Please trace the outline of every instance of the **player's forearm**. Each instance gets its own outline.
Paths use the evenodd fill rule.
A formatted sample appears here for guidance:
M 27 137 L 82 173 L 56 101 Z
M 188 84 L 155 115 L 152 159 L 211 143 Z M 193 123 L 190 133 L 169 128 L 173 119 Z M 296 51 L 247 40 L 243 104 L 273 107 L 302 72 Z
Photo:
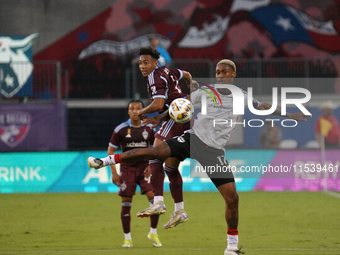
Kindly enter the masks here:
M 112 175 L 118 175 L 115 165 L 110 165 L 110 167 Z
M 160 114 L 158 118 L 161 120 L 163 120 L 167 117 L 169 116 L 169 109 L 167 109 L 167 110 Z
M 163 109 L 164 105 L 164 98 L 162 101 L 158 100 L 156 100 L 152 101 L 152 103 L 146 107 L 138 111 L 138 115 L 146 114 L 151 113 L 157 112 L 158 111 L 162 109 Z
M 183 72 L 183 75 L 182 79 L 186 82 L 189 89 L 190 89 L 190 85 L 192 81 L 192 77 L 190 73 L 185 71 L 181 71 Z
M 282 115 L 282 113 L 280 109 L 278 108 L 276 108 L 274 112 L 271 115 L 281 116 L 289 118 L 293 118 L 292 117 L 290 113 L 286 113 L 286 115 Z M 264 103 L 262 101 L 257 109 L 260 110 L 267 110 L 271 108 L 272 106 L 272 105 L 268 103 Z

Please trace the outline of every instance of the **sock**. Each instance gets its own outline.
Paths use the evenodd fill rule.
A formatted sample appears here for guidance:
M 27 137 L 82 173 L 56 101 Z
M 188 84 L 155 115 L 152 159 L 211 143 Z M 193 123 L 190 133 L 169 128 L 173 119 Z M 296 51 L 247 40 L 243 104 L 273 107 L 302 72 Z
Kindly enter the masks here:
M 152 234 L 157 234 L 157 228 L 159 217 L 159 215 L 151 215 L 150 218 L 151 225 L 150 232 Z M 149 198 L 150 207 L 154 202 L 154 198 L 150 199 Z M 157 196 L 159 200 L 159 201 L 163 201 L 163 197 L 161 196 Z
M 232 250 L 233 251 L 238 250 L 238 229 L 228 229 L 227 234 L 227 241 L 228 243 L 227 248 L 228 250 Z
M 179 203 L 175 203 L 175 211 L 179 210 L 184 209 L 184 203 L 182 202 L 177 202 Z
M 157 200 L 156 201 L 157 196 L 162 196 L 163 198 L 163 194 L 164 178 L 165 176 L 163 168 L 163 162 L 159 160 L 151 160 L 149 161 L 151 172 L 151 183 L 155 197 L 154 201 L 156 202 Z
M 129 233 L 124 233 L 125 240 L 126 239 L 132 240 L 130 231 Z
M 102 162 L 103 160 L 103 165 L 105 166 L 110 165 L 114 165 L 122 162 L 121 159 L 121 153 L 117 153 L 119 154 L 110 155 L 104 158 L 101 158 Z
M 159 202 L 157 201 L 162 201 L 163 203 L 164 199 L 163 196 L 154 196 L 154 203 Z
M 183 182 L 182 177 L 178 169 L 167 165 L 166 164 L 164 170 L 165 170 L 169 179 L 169 185 L 172 197 L 173 198 L 175 203 L 183 202 Z
M 152 228 L 156 229 L 158 224 L 159 216 L 161 215 L 151 215 L 150 218 L 151 228 Z
M 157 229 L 156 228 L 152 228 L 151 226 L 150 231 L 150 233 L 153 234 L 157 234 Z M 155 216 L 154 214 L 153 216 Z M 157 216 L 159 216 L 158 214 Z
M 121 217 L 121 219 L 123 230 L 125 234 L 130 233 L 130 229 L 131 215 L 130 216 L 131 204 L 132 206 L 131 202 L 122 202 Z M 129 238 L 124 238 L 127 239 L 131 239 L 131 237 Z

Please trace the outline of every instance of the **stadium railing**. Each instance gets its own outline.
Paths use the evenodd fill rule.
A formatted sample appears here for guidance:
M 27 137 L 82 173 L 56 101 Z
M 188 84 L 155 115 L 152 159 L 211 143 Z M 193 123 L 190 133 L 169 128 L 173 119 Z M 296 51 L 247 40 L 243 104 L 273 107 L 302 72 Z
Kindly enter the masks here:
M 247 59 L 234 60 L 237 66 L 237 77 L 244 79 L 248 85 L 247 78 L 254 86 L 254 78 L 258 78 L 256 81 L 256 90 L 254 91 L 256 95 L 271 95 L 271 84 L 266 84 L 266 78 L 300 78 L 299 82 L 299 86 L 310 90 L 312 94 L 316 95 L 323 94 L 333 95 L 339 92 L 335 84 L 339 83 L 340 75 L 340 57 L 332 56 L 334 57 L 316 58 L 277 58 L 263 60 Z M 9 97 L 1 93 L 0 99 L 3 101 L 25 97 L 30 100 L 44 100 L 55 99 L 59 100 L 78 99 L 88 99 L 105 98 L 94 94 L 70 94 L 70 90 L 75 74 L 72 70 L 64 69 L 59 61 L 33 61 L 33 67 L 31 88 L 25 92 L 24 87 L 20 94 Z M 125 101 L 131 98 L 148 98 L 148 94 L 144 86 L 145 82 L 139 71 L 138 63 L 132 62 L 130 67 L 124 69 L 119 80 L 121 84 L 114 84 L 114 93 L 108 98 L 113 99 L 125 99 Z M 218 60 L 202 59 L 174 59 L 170 67 L 174 67 L 189 71 L 194 78 L 214 78 L 215 66 Z M 7 66 L 0 64 L 0 88 L 5 85 L 6 71 Z M 27 63 L 12 62 L 11 64 L 17 67 L 16 74 L 19 75 L 27 69 Z M 94 79 L 100 79 L 89 81 L 97 85 L 102 83 L 100 75 Z M 77 86 L 82 86 L 81 82 L 78 78 Z M 68 75 L 72 72 L 72 76 Z

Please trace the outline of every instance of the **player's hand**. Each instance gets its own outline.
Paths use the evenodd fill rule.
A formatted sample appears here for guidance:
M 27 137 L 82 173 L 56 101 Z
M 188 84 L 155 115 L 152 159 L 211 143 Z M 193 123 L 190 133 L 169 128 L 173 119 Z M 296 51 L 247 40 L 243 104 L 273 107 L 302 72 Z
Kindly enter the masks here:
M 161 124 L 162 122 L 162 118 L 158 115 L 154 115 L 156 116 L 148 117 L 144 118 L 143 121 L 143 126 L 150 124 L 154 124 L 152 126 L 152 128 L 154 128 Z
M 145 168 L 144 172 L 144 176 L 147 178 L 149 178 L 151 175 L 151 170 L 149 165 Z
M 117 185 L 119 188 L 120 184 L 120 176 L 116 173 L 117 174 L 112 174 L 112 180 L 113 184 Z
M 193 80 L 192 81 L 190 87 L 191 91 L 196 91 L 199 87 L 199 83 L 197 81 Z
M 308 118 L 309 119 L 313 117 L 310 115 L 305 115 L 305 114 L 301 112 L 296 112 L 298 113 L 291 114 L 287 116 L 291 119 L 297 120 L 295 121 L 301 121 L 306 122 Z
M 142 115 L 138 115 L 139 119 L 142 120 L 148 117 L 144 114 L 140 114 Z

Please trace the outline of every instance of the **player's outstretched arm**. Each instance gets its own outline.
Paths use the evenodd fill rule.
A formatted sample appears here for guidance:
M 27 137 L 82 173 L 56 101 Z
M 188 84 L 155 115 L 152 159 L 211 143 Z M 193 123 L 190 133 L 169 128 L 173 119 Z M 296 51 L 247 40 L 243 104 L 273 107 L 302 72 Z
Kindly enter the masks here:
M 305 114 L 301 112 L 298 112 L 293 114 L 287 113 L 286 116 L 288 118 L 293 119 L 297 121 L 305 121 L 303 122 L 307 121 L 306 117 L 307 118 L 309 119 L 313 117 L 310 115 L 305 115 Z
M 281 110 L 277 108 L 272 114 L 273 115 L 282 116 L 287 118 L 296 120 L 297 121 L 307 121 L 306 117 L 307 118 L 311 118 L 313 116 L 309 115 L 305 115 L 305 114 L 301 112 L 293 113 L 286 113 L 286 115 L 282 115 L 281 112 Z M 259 110 L 266 110 L 270 109 L 272 105 L 268 103 L 259 102 L 259 104 L 257 108 Z

